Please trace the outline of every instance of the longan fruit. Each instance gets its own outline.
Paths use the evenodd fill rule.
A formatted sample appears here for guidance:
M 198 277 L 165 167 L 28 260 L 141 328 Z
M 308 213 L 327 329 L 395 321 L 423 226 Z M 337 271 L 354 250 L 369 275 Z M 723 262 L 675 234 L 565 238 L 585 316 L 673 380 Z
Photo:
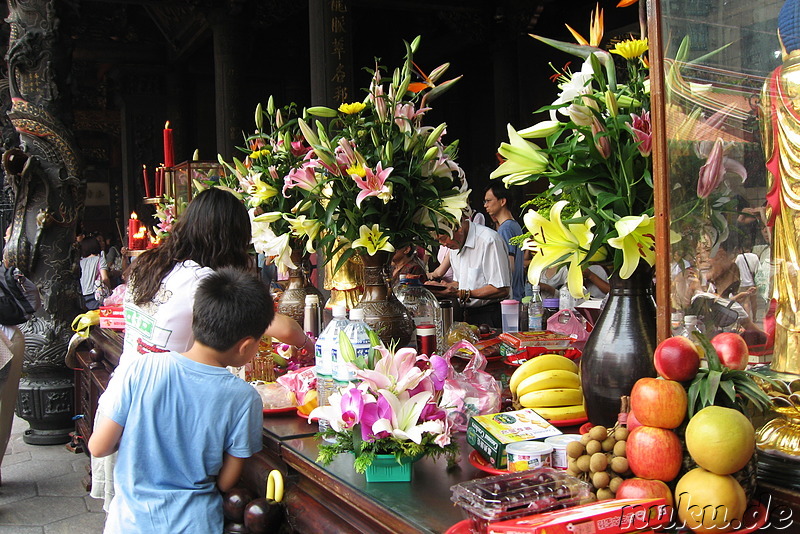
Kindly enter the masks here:
M 598 501 L 614 499 L 616 495 L 608 488 L 601 488 L 603 489 L 598 489 L 597 493 L 597 497 Z
M 626 441 L 617 441 L 613 449 L 613 454 L 618 457 L 626 457 Z
M 611 461 L 611 468 L 615 473 L 619 473 L 621 474 L 626 472 L 629 468 L 629 464 L 627 458 L 620 456 L 616 456 Z
M 618 476 L 613 476 L 610 481 L 608 488 L 616 494 L 619 488 L 623 481 L 623 478 L 622 478 Z
M 589 472 L 590 468 L 590 455 L 584 455 L 576 459 L 576 467 L 582 472 Z
M 586 445 L 586 453 L 590 455 L 594 454 L 602 450 L 602 443 L 596 440 L 590 440 Z
M 566 447 L 566 453 L 569 458 L 577 458 L 584 454 L 585 450 L 585 446 L 581 442 L 577 441 L 573 441 L 568 443 Z
M 614 436 L 617 441 L 623 441 L 627 440 L 629 433 L 628 427 L 618 426 L 614 432 Z
M 582 444 L 585 446 L 588 442 L 592 439 L 588 433 L 581 435 L 580 442 Z
M 612 451 L 616 443 L 615 437 L 611 436 L 602 441 L 601 446 L 602 446 L 602 450 L 607 452 Z
M 598 452 L 590 456 L 590 471 L 595 472 L 605 471 L 608 465 L 608 459 L 605 454 L 601 452 Z
M 592 475 L 592 482 L 593 486 L 599 490 L 605 488 L 609 485 L 610 481 L 610 475 L 604 471 L 596 472 Z
M 602 441 L 608 437 L 608 432 L 606 427 L 601 425 L 597 425 L 590 429 L 588 433 L 592 440 Z

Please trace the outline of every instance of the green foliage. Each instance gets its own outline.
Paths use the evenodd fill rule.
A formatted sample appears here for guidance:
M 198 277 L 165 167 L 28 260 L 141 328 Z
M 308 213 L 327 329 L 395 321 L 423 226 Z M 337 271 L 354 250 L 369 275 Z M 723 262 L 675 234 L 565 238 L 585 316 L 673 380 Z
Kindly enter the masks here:
M 699 332 L 693 332 L 703 349 L 708 363 L 708 367 L 700 370 L 691 383 L 688 390 L 688 414 L 690 418 L 696 413 L 705 407 L 713 405 L 731 408 L 747 414 L 749 409 L 764 414 L 772 408 L 771 400 L 755 381 L 754 377 L 774 384 L 772 379 L 753 371 L 743 370 L 732 370 L 722 364 L 716 351 L 706 336 Z

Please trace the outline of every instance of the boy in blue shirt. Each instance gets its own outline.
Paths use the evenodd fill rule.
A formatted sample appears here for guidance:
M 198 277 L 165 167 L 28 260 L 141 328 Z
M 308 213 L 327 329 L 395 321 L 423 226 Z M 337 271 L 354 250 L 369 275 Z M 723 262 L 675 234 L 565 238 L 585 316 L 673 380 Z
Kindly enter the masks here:
M 111 503 L 104 532 L 129 534 L 167 532 L 218 533 L 223 531 L 222 493 L 238 482 L 246 459 L 261 449 L 263 416 L 261 399 L 254 388 L 229 372 L 225 366 L 243 366 L 256 355 L 260 338 L 273 318 L 273 304 L 267 287 L 253 275 L 225 267 L 202 280 L 195 294 L 192 330 L 196 341 L 184 354 L 173 352 L 147 354 L 128 365 L 121 376 L 114 378 L 101 399 L 98 419 L 88 445 L 93 456 L 103 457 L 120 448 L 114 474 L 115 497 Z

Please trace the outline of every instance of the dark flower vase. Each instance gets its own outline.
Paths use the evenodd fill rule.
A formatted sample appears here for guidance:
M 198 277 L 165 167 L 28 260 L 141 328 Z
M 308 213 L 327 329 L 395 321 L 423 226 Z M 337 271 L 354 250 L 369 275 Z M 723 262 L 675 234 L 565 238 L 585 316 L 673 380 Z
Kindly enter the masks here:
M 292 318 L 303 327 L 304 321 L 305 296 L 309 294 L 314 294 L 318 295 L 321 303 L 324 302 L 321 292 L 315 287 L 311 283 L 308 277 L 311 270 L 309 258 L 304 249 L 292 249 L 291 257 L 293 262 L 298 267 L 295 269 L 289 269 L 289 278 L 287 286 L 283 293 L 278 306 L 277 311 Z
M 639 267 L 629 279 L 622 279 L 615 273 L 610 280 L 611 287 L 605 307 L 585 344 L 581 358 L 581 379 L 588 419 L 595 425 L 613 426 L 616 422 L 620 411 L 620 396 L 629 395 L 634 384 L 639 378 L 657 376 L 653 362 L 653 355 L 656 345 L 656 309 L 652 294 L 652 269 Z
M 404 347 L 409 343 L 415 331 L 413 319 L 405 307 L 392 292 L 386 270 L 390 260 L 389 252 L 379 251 L 372 256 L 366 254 L 362 255 L 364 270 L 364 292 L 361 299 L 356 307 L 364 310 L 365 321 L 378 335 L 386 347 L 390 347 L 394 342 L 399 347 Z

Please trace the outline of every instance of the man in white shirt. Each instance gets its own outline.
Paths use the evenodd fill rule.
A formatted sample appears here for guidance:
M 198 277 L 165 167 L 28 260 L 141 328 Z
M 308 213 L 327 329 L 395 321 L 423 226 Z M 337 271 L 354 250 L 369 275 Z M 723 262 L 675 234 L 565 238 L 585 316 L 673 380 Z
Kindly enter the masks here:
M 449 256 L 455 282 L 440 284 L 438 288 L 430 284 L 425 284 L 439 297 L 450 297 L 457 298 L 463 311 L 464 321 L 473 324 L 487 324 L 493 327 L 501 327 L 501 316 L 500 301 L 508 297 L 511 280 L 508 252 L 503 238 L 495 231 L 485 226 L 471 223 L 468 217 L 464 217 L 459 228 L 454 232 L 452 237 L 445 234 L 439 236 L 440 244 L 452 250 Z

